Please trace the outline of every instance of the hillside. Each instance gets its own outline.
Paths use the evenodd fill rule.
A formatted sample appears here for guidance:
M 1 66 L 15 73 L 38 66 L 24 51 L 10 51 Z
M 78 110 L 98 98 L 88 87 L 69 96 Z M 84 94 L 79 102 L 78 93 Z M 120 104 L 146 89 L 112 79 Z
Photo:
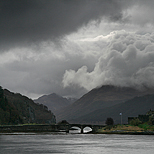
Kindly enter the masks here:
M 128 121 L 128 117 L 137 117 L 140 113 L 140 115 L 144 114 L 151 109 L 154 110 L 154 94 L 150 94 L 152 95 L 148 95 L 137 97 L 136 97 L 123 103 L 118 104 L 111 107 L 103 108 L 104 109 L 99 109 L 84 116 L 80 117 L 74 120 L 80 122 L 82 122 L 81 123 L 86 121 L 87 122 L 93 122 L 97 121 L 105 123 L 105 121 L 108 117 L 112 117 L 113 118 L 115 123 L 120 123 L 121 118 L 119 114 L 121 111 L 122 113 L 122 120 L 125 125 Z
M 105 86 L 100 87 L 102 88 L 97 88 L 92 90 L 86 94 L 74 103 L 68 107 L 62 110 L 59 110 L 57 114 L 56 115 L 58 121 L 64 119 L 69 120 L 67 121 L 74 119 L 73 122 L 77 122 L 76 118 L 77 119 L 80 120 L 80 117 L 84 117 L 84 116 L 89 114 L 95 111 L 100 109 L 104 109 L 126 101 L 133 98 L 137 96 L 142 96 L 148 94 L 152 94 L 154 93 L 154 89 L 148 89 L 142 90 L 142 91 L 127 87 L 123 87 Z
M 6 90 L 1 89 L 2 92 L 1 99 L 6 101 L 3 103 L 2 102 L 4 101 L 1 101 L 0 108 L 0 124 L 9 124 L 28 123 L 55 123 L 55 117 L 51 111 L 49 111 L 47 107 L 43 105 L 38 105 L 32 101 L 32 100 L 25 96 L 23 96 L 20 94 L 16 94 L 9 91 L 5 89 Z M 3 104 L 3 106 L 1 105 Z
M 65 107 L 69 105 L 74 102 L 75 102 L 75 99 L 71 98 L 68 98 L 68 99 L 58 95 L 54 93 L 53 93 L 49 95 L 44 95 L 40 97 L 39 98 L 34 100 L 35 103 L 43 104 L 47 106 L 48 106 L 49 109 L 52 110 L 53 113 L 56 114 L 56 111 Z

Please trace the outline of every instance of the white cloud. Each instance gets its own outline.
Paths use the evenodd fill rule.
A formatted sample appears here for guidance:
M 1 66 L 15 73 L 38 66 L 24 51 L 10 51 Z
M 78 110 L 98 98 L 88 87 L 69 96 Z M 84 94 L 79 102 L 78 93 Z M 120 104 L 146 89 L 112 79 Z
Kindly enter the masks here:
M 9 51 L 1 53 L 0 60 L 0 82 L 3 87 L 15 92 L 19 92 L 30 97 L 35 97 L 44 94 L 49 94 L 53 92 L 57 93 L 61 95 L 68 95 L 81 96 L 85 90 L 78 87 L 77 89 L 73 87 L 65 89 L 63 89 L 62 80 L 63 75 L 66 69 L 73 69 L 77 70 L 79 68 L 83 65 L 88 65 L 88 70 L 92 70 L 97 59 L 99 54 L 97 50 L 90 52 L 92 45 L 88 47 L 83 43 L 80 44 L 80 41 L 75 41 L 65 38 L 59 43 L 47 42 L 43 42 L 40 44 L 34 45 L 27 47 L 22 47 L 10 49 Z M 88 52 L 88 48 L 90 49 Z
M 109 84 L 119 86 L 140 86 L 142 85 L 150 87 L 154 87 L 154 80 L 153 82 L 154 74 L 154 49 L 153 34 L 146 34 L 142 35 L 134 33 L 131 33 L 123 31 L 117 31 L 112 33 L 112 37 L 109 45 L 105 48 L 100 48 L 101 56 L 96 64 L 94 69 L 90 72 L 88 71 L 87 66 L 83 66 L 76 71 L 72 70 L 67 70 L 64 75 L 63 79 L 63 83 L 65 87 L 75 85 L 77 85 L 86 89 L 89 90 L 98 86 Z
M 141 26 L 147 25 L 151 23 L 153 24 L 154 22 L 153 16 L 154 10 L 153 11 L 154 1 L 150 0 L 146 0 L 148 1 L 140 1 L 140 3 L 137 2 L 134 6 L 129 8 L 125 10 L 124 11 L 123 13 L 129 18 L 129 22 L 132 22 L 134 24 L 143 25 Z

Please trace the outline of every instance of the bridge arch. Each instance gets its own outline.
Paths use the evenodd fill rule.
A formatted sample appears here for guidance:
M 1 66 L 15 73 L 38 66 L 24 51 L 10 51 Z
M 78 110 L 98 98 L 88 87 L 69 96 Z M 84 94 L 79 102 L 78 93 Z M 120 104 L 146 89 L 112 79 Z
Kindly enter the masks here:
M 71 126 L 73 127 L 69 127 L 69 133 L 75 133 L 76 134 L 81 132 L 81 128 L 77 126 Z
M 86 126 L 83 128 L 83 133 L 87 133 L 92 131 L 92 127 Z
M 70 128 L 68 129 L 71 129 L 73 127 L 77 127 L 81 129 L 81 133 L 84 133 L 84 129 L 87 128 L 89 128 L 91 132 L 93 129 L 92 125 L 80 124 L 70 124 Z

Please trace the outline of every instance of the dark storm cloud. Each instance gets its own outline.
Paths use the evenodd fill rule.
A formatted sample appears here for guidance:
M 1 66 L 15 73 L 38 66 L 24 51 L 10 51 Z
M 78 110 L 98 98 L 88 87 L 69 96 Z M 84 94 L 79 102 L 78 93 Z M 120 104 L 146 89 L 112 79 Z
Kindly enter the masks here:
M 154 86 L 153 77 L 154 79 L 154 69 L 153 56 L 154 47 L 153 40 L 154 36 L 153 32 L 154 22 L 153 18 L 154 10 L 153 8 L 154 4 L 153 0 L 93 0 L 0 0 L 0 82 L 1 86 L 12 91 L 21 93 L 34 98 L 43 94 L 49 94 L 53 92 L 65 96 L 80 96 L 91 89 L 106 83 L 128 86 L 129 85 L 138 85 L 143 82 L 146 85 Z
M 121 19 L 121 1 L 115 0 L 49 0 L 1 0 L 0 5 L 0 43 L 1 49 L 7 47 L 14 45 L 20 45 L 24 44 L 31 42 L 38 42 L 51 39 L 52 40 L 60 36 L 62 36 L 76 30 L 81 26 L 85 24 L 94 19 L 98 19 L 102 16 L 108 16 L 110 19 L 119 20 Z

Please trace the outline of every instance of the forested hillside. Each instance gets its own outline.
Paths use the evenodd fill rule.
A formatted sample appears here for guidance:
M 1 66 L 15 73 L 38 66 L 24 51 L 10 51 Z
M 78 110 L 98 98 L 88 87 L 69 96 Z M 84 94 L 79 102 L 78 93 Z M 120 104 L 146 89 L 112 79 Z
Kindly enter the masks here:
M 0 124 L 12 124 L 23 123 L 22 119 L 20 117 L 18 112 L 14 106 L 10 103 L 9 103 L 7 99 L 4 95 L 4 89 L 3 91 L 2 87 L 0 87 Z
M 0 87 L 0 124 L 2 125 L 11 124 L 15 124 L 34 123 L 39 123 L 37 124 L 46 123 L 55 123 L 56 121 L 54 114 L 45 106 L 43 105 L 39 105 L 33 102 L 32 100 L 25 96 L 23 96 L 20 94 L 16 94 L 9 91 L 5 89 L 5 90 Z

